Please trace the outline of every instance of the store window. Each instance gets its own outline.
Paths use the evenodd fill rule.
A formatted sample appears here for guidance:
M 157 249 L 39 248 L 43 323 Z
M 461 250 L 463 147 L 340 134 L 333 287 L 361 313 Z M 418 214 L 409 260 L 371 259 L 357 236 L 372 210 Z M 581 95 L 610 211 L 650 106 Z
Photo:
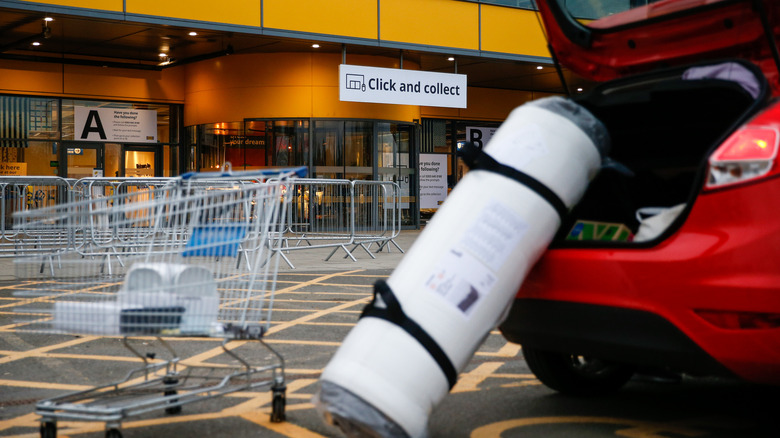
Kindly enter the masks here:
M 340 179 L 344 178 L 344 165 L 342 141 L 343 137 L 343 121 L 314 121 L 314 128 L 313 172 L 315 177 L 334 179 Z
M 220 169 L 227 161 L 234 170 L 248 170 L 275 167 L 309 166 L 309 120 L 247 120 L 243 122 L 228 122 L 211 124 L 187 128 L 187 139 L 191 157 L 198 157 L 199 171 L 212 171 Z M 189 166 L 193 166 L 191 159 Z
M 221 167 L 228 160 L 236 171 L 268 167 L 308 166 L 310 177 L 328 179 L 369 180 L 393 181 L 399 184 L 402 225 L 411 227 L 417 224 L 417 198 L 415 129 L 413 124 L 395 123 L 370 120 L 301 120 L 246 119 L 242 122 L 225 122 L 186 128 L 186 144 L 190 158 L 187 162 L 189 168 L 197 167 L 200 171 L 212 171 Z
M 344 125 L 345 159 L 345 174 L 347 179 L 354 180 L 369 180 L 373 179 L 373 122 L 362 122 L 346 121 Z
M 111 176 L 173 176 L 180 173 L 178 157 L 178 143 L 181 112 L 180 106 L 139 103 L 98 101 L 0 95 L 0 172 L 6 175 L 33 176 L 63 176 L 77 178 L 96 175 Z M 126 109 L 145 116 L 152 134 L 145 137 L 116 138 L 124 133 L 110 119 L 104 123 L 96 119 L 87 118 L 88 122 L 81 130 L 86 126 L 102 135 L 99 139 L 90 138 L 86 140 L 76 135 L 77 130 L 75 115 L 78 108 L 98 113 L 106 109 Z M 140 157 L 143 161 L 133 162 L 134 157 Z M 128 173 L 128 163 L 133 166 Z
M 283 167 L 298 166 L 309 166 L 309 122 L 305 120 L 277 120 L 265 122 L 268 130 L 267 140 L 269 140 L 269 144 L 273 145 L 269 162 L 271 166 Z
M 170 159 L 178 147 L 181 111 L 173 105 L 126 102 L 114 102 L 64 99 L 61 103 L 62 119 L 62 147 L 66 151 L 60 158 L 67 166 L 62 176 L 77 178 L 92 176 L 141 177 L 174 176 L 180 173 L 179 161 Z
M 57 161 L 56 148 L 53 141 L 59 138 L 58 108 L 58 100 L 50 98 L 38 98 L 11 96 L 0 96 L 0 165 L 0 174 L 14 176 L 39 175 L 57 175 Z
M 469 171 L 463 160 L 457 157 L 457 149 L 467 141 L 471 141 L 479 147 L 484 147 L 489 141 L 496 129 L 500 126 L 500 122 L 442 119 L 422 119 L 422 135 L 420 153 L 447 154 L 447 177 L 449 190 L 453 188 L 457 182 Z
M 414 128 L 410 125 L 391 123 L 378 123 L 378 179 L 382 181 L 392 181 L 397 183 L 400 191 L 399 196 L 401 220 L 402 225 L 412 225 L 416 223 L 417 205 L 417 177 L 415 161 L 415 155 L 413 154 Z

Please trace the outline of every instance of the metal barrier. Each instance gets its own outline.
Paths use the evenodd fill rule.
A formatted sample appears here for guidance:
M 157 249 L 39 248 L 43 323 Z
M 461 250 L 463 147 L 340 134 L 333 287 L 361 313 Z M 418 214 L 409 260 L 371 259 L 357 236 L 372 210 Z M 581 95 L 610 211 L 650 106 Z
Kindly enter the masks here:
M 32 250 L 36 248 L 40 251 L 47 251 L 51 248 L 56 248 L 62 243 L 60 236 L 49 233 L 31 236 L 21 235 L 13 226 L 13 213 L 41 208 L 65 202 L 69 199 L 71 191 L 71 184 L 76 181 L 58 177 L 30 177 L 0 176 L 0 192 L 3 201 L 0 205 L 0 251 L 0 257 L 14 257 L 16 251 L 21 242 L 25 242 Z
M 165 189 L 175 183 L 178 178 L 85 178 L 76 181 L 53 177 L 28 178 L 0 177 L 0 190 L 4 192 L 2 240 L 0 244 L 0 257 L 49 254 L 49 269 L 53 272 L 57 256 L 71 251 L 82 257 L 101 258 L 108 274 L 112 274 L 114 261 L 123 266 L 122 256 L 159 250 L 149 245 L 156 233 L 172 234 L 183 242 L 188 238 L 182 231 L 182 225 L 165 220 L 172 215 L 160 214 L 159 209 L 176 210 L 178 201 L 166 198 L 171 194 Z M 269 250 L 271 254 L 278 253 L 291 268 L 295 267 L 287 256 L 290 251 L 323 248 L 334 248 L 324 261 L 328 261 L 340 248 L 355 262 L 353 252 L 360 247 L 373 259 L 372 246 L 377 245 L 376 253 L 394 246 L 400 251 L 404 251 L 394 240 L 400 232 L 400 187 L 394 182 L 311 179 L 300 178 L 287 181 L 283 192 L 292 191 L 284 223 L 270 224 L 269 232 L 281 236 L 268 242 L 282 242 Z M 41 227 L 10 226 L 11 215 L 16 211 L 66 204 L 79 205 L 79 211 L 73 211 L 66 230 L 46 226 L 46 235 L 40 234 Z M 252 178 L 222 178 L 215 180 L 204 178 L 188 183 L 191 191 L 223 190 L 233 187 L 255 184 L 257 180 Z M 253 221 L 260 206 L 247 199 L 241 221 Z M 238 264 L 245 260 L 249 270 L 249 254 L 260 249 L 241 245 Z M 67 211 L 58 211 L 58 215 L 67 215 Z M 247 243 L 256 241 L 247 236 Z M 122 226 L 130 221 L 132 227 Z M 38 229 L 32 236 L 31 229 Z
M 147 191 L 156 187 L 162 187 L 175 181 L 175 178 L 125 178 L 90 177 L 77 180 L 72 184 L 72 195 L 69 201 L 77 201 L 83 199 L 91 199 L 97 197 L 109 197 L 116 194 L 131 193 L 138 191 Z
M 391 250 L 387 245 L 391 243 L 402 252 L 401 248 L 394 240 L 400 232 L 400 216 L 399 205 L 400 187 L 394 182 L 357 180 L 351 182 L 351 203 L 350 210 L 351 237 L 348 243 L 337 246 L 324 260 L 328 261 L 341 247 L 346 253 L 345 258 L 349 257 L 356 262 L 353 252 L 358 248 L 362 248 L 371 258 L 375 258 L 370 248 L 375 242 L 378 246 L 377 253 L 386 247 Z M 346 247 L 352 245 L 351 249 Z
M 74 240 L 76 247 L 72 249 L 84 257 L 100 257 L 104 259 L 104 267 L 109 275 L 113 272 L 113 259 L 123 266 L 122 256 L 153 250 L 147 246 L 157 229 L 164 229 L 171 233 L 176 233 L 176 228 L 171 224 L 160 225 L 155 222 L 156 208 L 165 205 L 165 199 L 155 199 L 159 197 L 167 197 L 171 194 L 165 189 L 175 182 L 175 178 L 106 178 L 90 177 L 78 180 L 73 184 L 70 198 L 70 202 L 80 206 L 79 201 L 90 201 L 83 204 L 85 211 L 83 228 Z M 131 222 L 133 226 L 127 226 Z

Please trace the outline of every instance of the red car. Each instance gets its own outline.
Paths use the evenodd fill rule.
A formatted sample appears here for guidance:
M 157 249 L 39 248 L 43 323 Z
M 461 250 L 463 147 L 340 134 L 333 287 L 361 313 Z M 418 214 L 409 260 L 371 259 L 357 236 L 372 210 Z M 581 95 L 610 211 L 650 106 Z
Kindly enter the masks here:
M 780 56 L 776 33 L 780 27 L 780 2 L 771 0 L 666 0 L 630 7 L 645 1 L 594 1 L 536 0 L 555 60 L 575 73 L 598 82 L 594 89 L 571 96 L 605 124 L 612 138 L 611 158 L 620 165 L 604 166 L 551 245 L 525 281 L 500 331 L 508 340 L 521 344 L 528 366 L 545 385 L 563 393 L 586 395 L 616 391 L 638 371 L 728 376 L 763 384 L 780 384 L 780 164 L 778 158 L 780 131 Z

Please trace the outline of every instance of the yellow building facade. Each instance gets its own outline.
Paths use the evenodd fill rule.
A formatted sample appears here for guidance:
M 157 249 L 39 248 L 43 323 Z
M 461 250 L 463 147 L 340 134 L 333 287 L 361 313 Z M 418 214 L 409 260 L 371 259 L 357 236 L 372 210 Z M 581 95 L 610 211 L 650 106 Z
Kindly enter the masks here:
M 439 156 L 447 166 L 446 183 L 451 188 L 460 176 L 455 151 L 471 130 L 485 132 L 498 126 L 512 109 L 529 100 L 561 91 L 536 14 L 521 1 L 486 2 L 449 0 L 348 0 L 324 2 L 317 0 L 224 0 L 220 2 L 117 0 L 0 1 L 0 26 L 7 30 L 0 37 L 0 162 L 8 175 L 80 177 L 96 175 L 126 177 L 173 176 L 192 170 L 212 170 L 229 161 L 235 170 L 288 165 L 307 165 L 312 177 L 399 181 L 412 203 L 404 215 L 407 227 L 419 223 L 419 157 Z M 338 74 L 342 65 L 453 75 L 466 81 L 463 104 L 458 107 L 418 104 L 352 101 L 341 99 L 344 78 Z

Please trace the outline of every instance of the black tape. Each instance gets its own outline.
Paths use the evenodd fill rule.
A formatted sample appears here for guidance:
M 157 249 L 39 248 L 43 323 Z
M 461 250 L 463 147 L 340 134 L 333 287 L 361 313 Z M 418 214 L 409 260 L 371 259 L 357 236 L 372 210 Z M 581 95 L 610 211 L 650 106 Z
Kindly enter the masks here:
M 562 222 L 568 213 L 568 209 L 565 204 L 558 195 L 541 182 L 527 174 L 516 169 L 498 162 L 492 157 L 470 142 L 466 142 L 458 152 L 470 169 L 476 169 L 490 171 L 510 178 L 519 182 L 535 192 L 549 203 L 556 210 Z
M 373 317 L 382 319 L 392 323 L 400 327 L 420 343 L 433 358 L 446 376 L 450 390 L 454 386 L 457 380 L 457 371 L 447 355 L 433 338 L 421 327 L 404 313 L 397 299 L 387 283 L 383 280 L 378 280 L 374 286 L 374 298 L 364 309 L 360 317 Z M 382 302 L 386 305 L 383 309 L 375 306 L 377 296 L 381 297 Z

